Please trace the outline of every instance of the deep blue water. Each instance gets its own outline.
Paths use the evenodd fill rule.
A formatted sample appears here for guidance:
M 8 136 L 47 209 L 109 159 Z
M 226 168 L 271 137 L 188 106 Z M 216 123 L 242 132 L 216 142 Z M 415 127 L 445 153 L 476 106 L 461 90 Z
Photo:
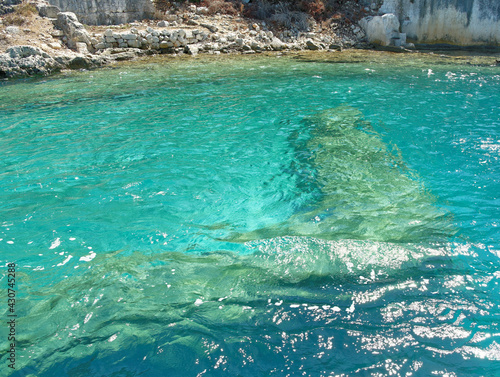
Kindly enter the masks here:
M 0 85 L 0 256 L 2 292 L 7 293 L 7 263 L 16 263 L 16 372 L 9 370 L 6 326 L 1 333 L 0 375 L 31 376 L 500 376 L 500 224 L 500 67 L 451 64 L 449 60 L 385 57 L 338 63 L 282 57 L 164 61 Z M 5 323 L 9 315 L 6 293 L 0 312 Z

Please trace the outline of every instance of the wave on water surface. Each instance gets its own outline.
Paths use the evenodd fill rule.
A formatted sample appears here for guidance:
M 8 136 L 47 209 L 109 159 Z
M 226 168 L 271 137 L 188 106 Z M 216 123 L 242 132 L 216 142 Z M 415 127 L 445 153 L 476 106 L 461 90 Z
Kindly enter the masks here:
M 7 227 L 36 230 L 31 254 L 20 258 L 18 368 L 11 376 L 296 376 L 375 376 L 482 375 L 498 375 L 500 371 L 492 362 L 500 361 L 496 300 L 499 293 L 497 259 L 486 246 L 458 235 L 453 217 L 430 190 L 421 168 L 407 166 L 401 151 L 374 128 L 355 107 L 344 106 L 328 109 L 283 126 L 258 117 L 240 120 L 254 104 L 239 103 L 254 88 L 245 86 L 235 102 L 222 98 L 235 112 L 224 113 L 214 97 L 200 108 L 191 110 L 196 123 L 179 108 L 166 119 L 164 108 L 150 125 L 135 124 L 136 115 L 110 123 L 102 138 L 103 127 L 90 127 L 84 136 L 79 128 L 71 136 L 79 139 L 71 155 L 77 163 L 66 172 L 52 172 L 58 191 L 52 191 L 51 180 L 30 174 L 31 181 L 45 184 L 44 196 L 33 196 L 40 219 L 14 221 Z M 89 167 L 78 152 L 84 146 L 88 147 Z M 172 89 L 162 83 L 164 107 Z M 342 84 L 338 76 L 321 90 L 326 93 L 329 86 Z M 269 163 L 262 167 L 255 162 L 261 154 Z M 21 248 L 21 240 L 33 241 L 18 235 L 13 246 Z M 244 87 L 228 81 L 225 91 Z M 178 103 L 194 100 L 178 92 Z M 76 225 L 71 221 L 75 208 L 81 220 Z M 48 173 L 52 155 L 46 155 Z M 158 90 L 147 92 L 154 99 Z M 272 100 L 282 101 L 282 92 Z M 66 155 L 57 160 L 64 166 Z M 282 79 L 289 86 L 290 76 Z

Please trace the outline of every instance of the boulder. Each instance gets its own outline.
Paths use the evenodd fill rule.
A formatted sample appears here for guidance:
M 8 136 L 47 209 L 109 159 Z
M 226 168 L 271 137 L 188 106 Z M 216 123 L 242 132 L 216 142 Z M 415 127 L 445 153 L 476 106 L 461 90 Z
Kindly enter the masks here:
M 6 52 L 0 55 L 0 78 L 6 78 L 39 75 L 47 75 L 59 70 L 63 67 L 59 64 L 46 53 L 37 47 L 26 45 L 22 45 L 20 46 L 12 46 L 7 48 Z
M 199 14 L 205 15 L 209 13 L 209 9 L 206 7 L 197 7 L 196 9 L 196 13 Z
M 19 27 L 15 26 L 8 26 L 5 28 L 5 32 L 12 35 L 15 35 L 20 33 L 20 31 Z
M 187 45 L 185 48 L 185 52 L 191 55 L 197 55 L 199 53 L 200 47 L 197 45 Z
M 275 37 L 271 40 L 270 47 L 275 51 L 280 51 L 284 49 L 286 47 L 282 41 Z
M 127 40 L 128 47 L 136 48 L 140 48 L 141 44 L 138 40 Z
M 15 59 L 22 59 L 27 57 L 36 56 L 41 56 L 45 58 L 49 58 L 49 55 L 42 51 L 37 47 L 26 45 L 21 45 L 17 46 L 12 46 L 6 49 L 6 53 L 10 58 Z
M 70 48 L 76 48 L 76 43 L 81 42 L 91 45 L 90 39 L 90 35 L 84 27 L 78 20 L 75 14 L 71 12 L 60 12 L 57 16 L 56 26 L 63 31 L 64 35 L 67 37 L 68 41 L 67 43 Z
M 50 35 L 55 38 L 59 38 L 64 36 L 64 34 L 62 30 L 61 30 L 56 29 L 52 31 L 51 30 Z
M 319 50 L 320 48 L 320 46 L 316 43 L 311 40 L 307 40 L 306 45 L 307 49 L 312 50 Z
M 23 1 L 21 0 L 3 0 L 1 1 L 0 2 L 0 15 L 6 14 L 10 13 L 14 11 L 14 8 L 11 6 L 19 4 Z
M 36 6 L 40 16 L 42 17 L 53 18 L 51 19 L 57 18 L 57 14 L 60 13 L 60 9 L 57 6 L 44 4 L 39 2 Z
M 78 53 L 83 54 L 88 54 L 89 52 L 87 46 L 87 44 L 82 42 L 76 42 L 76 49 Z
M 200 26 L 204 27 L 211 31 L 212 33 L 216 33 L 219 29 L 217 26 L 204 23 L 200 23 Z
M 400 26 L 398 18 L 393 13 L 389 13 L 382 16 L 365 17 L 358 23 L 363 29 L 369 42 L 385 46 L 394 45 L 394 39 L 399 39 L 399 28 Z
M 91 67 L 91 63 L 90 59 L 84 57 L 78 56 L 76 57 L 75 57 L 69 62 L 68 67 L 72 69 L 88 69 Z
M 63 47 L 62 46 L 59 42 L 52 42 L 48 44 L 49 47 L 53 49 L 59 50 Z
M 132 33 L 125 33 L 121 35 L 124 40 L 135 40 L 137 39 L 137 35 Z

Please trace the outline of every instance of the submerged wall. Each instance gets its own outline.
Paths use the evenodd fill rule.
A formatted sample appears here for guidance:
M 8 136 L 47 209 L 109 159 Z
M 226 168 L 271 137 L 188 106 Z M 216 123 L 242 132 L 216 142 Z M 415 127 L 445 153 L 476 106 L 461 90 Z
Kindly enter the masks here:
M 75 13 L 80 21 L 85 24 L 94 25 L 105 25 L 126 23 L 131 21 L 151 18 L 154 13 L 154 6 L 151 0 L 49 0 L 49 3 L 58 7 L 64 12 L 71 12 Z
M 399 19 L 402 33 L 406 33 L 408 39 L 420 43 L 448 43 L 462 45 L 500 45 L 500 0 L 384 0 L 380 9 L 380 13 L 394 13 Z

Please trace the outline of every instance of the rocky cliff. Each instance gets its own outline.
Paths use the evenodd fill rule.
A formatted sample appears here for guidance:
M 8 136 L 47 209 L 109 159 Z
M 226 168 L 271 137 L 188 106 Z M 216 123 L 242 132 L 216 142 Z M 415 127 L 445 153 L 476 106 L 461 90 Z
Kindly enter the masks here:
M 384 0 L 379 12 L 383 14 L 391 13 L 396 15 L 400 23 L 400 32 L 405 33 L 409 40 L 419 43 L 445 43 L 465 46 L 470 45 L 500 45 L 500 0 Z
M 58 7 L 65 12 L 71 12 L 75 13 L 80 21 L 85 24 L 92 25 L 103 25 L 120 24 L 138 20 L 147 19 L 152 17 L 155 10 L 152 0 L 49 0 L 49 3 Z

